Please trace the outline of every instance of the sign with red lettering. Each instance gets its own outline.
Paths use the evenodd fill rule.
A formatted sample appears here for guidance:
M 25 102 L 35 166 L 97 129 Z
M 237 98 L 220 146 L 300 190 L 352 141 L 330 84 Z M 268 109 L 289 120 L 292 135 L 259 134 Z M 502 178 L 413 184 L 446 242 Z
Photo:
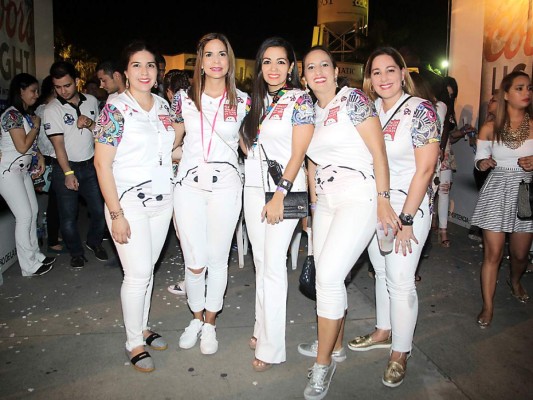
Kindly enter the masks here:
M 0 0 L 0 110 L 5 110 L 7 95 L 11 79 L 17 74 L 24 72 L 35 75 L 35 65 L 33 0 Z
M 498 88 L 503 77 L 514 70 L 521 70 L 525 72 L 531 77 L 533 73 L 533 6 L 530 0 L 515 0 L 511 1 L 491 0 L 486 0 L 485 4 L 482 75 L 481 94 L 481 104 L 480 119 L 486 114 L 486 106 L 494 91 Z

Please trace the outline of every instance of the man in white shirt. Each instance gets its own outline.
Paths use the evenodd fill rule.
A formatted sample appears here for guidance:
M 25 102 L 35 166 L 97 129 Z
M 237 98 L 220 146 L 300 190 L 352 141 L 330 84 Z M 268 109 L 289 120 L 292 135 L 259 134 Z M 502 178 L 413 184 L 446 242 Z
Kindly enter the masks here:
M 96 70 L 96 74 L 100 82 L 100 87 L 107 91 L 108 95 L 107 102 L 119 94 L 123 93 L 126 89 L 125 79 L 123 74 L 118 65 L 115 61 L 109 60 L 101 63 L 97 65 Z
M 98 113 L 98 100 L 93 96 L 77 92 L 78 78 L 73 64 L 61 60 L 51 66 L 50 71 L 57 97 L 46 105 L 44 112 L 44 128 L 54 147 L 55 157 L 53 162 L 52 183 L 57 196 L 62 237 L 71 255 L 71 267 L 76 268 L 83 268 L 86 260 L 84 250 L 78 229 L 78 210 L 79 194 L 85 199 L 90 216 L 90 224 L 85 245 L 102 261 L 109 259 L 102 245 L 105 223 L 103 201 L 93 163 L 94 149 L 93 130 Z

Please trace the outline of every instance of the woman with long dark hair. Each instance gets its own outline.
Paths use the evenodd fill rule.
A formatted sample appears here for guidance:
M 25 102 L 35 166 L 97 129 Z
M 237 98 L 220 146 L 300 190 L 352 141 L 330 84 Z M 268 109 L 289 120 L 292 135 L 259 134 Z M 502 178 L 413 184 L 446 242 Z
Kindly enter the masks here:
M 509 234 L 509 248 L 511 267 L 509 276 L 506 280 L 512 294 L 520 303 L 529 302 L 529 296 L 520 282 L 528 263 L 528 254 L 533 238 L 533 220 L 521 220 L 517 218 L 517 200 L 519 183 L 523 180 L 530 182 L 533 177 L 533 123 L 529 117 L 533 114 L 531 81 L 529 76 L 521 71 L 515 71 L 503 77 L 497 96 L 497 107 L 494 119 L 487 122 L 481 127 L 476 145 L 475 167 L 481 171 L 492 169 L 481 188 L 476 206 L 470 224 L 482 228 L 484 256 L 481 271 L 481 287 L 483 306 L 477 317 L 477 322 L 480 328 L 486 328 L 491 324 L 494 311 L 494 299 L 499 269 L 503 254 L 507 234 Z

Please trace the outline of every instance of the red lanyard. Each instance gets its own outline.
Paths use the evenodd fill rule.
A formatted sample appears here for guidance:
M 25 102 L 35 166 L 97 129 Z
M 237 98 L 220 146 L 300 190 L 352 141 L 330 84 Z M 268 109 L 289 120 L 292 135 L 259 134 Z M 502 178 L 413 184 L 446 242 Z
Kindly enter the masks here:
M 224 90 L 224 92 L 221 98 L 211 125 L 211 136 L 209 142 L 207 151 L 207 155 L 205 155 L 204 138 L 203 114 L 203 113 L 204 112 L 200 111 L 201 128 L 202 150 L 202 154 L 204 158 L 204 160 L 206 163 L 210 153 L 213 136 L 213 134 L 215 127 L 217 116 L 220 108 L 226 96 L 226 90 Z

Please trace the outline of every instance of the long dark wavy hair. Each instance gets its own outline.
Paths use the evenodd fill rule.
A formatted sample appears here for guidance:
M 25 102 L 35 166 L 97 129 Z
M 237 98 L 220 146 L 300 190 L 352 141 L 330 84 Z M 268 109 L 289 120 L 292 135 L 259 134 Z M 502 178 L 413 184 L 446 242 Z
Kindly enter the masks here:
M 24 103 L 21 97 L 21 91 L 26 89 L 33 84 L 38 84 L 38 80 L 34 76 L 27 73 L 19 73 L 11 80 L 9 89 L 8 98 L 8 106 L 12 106 L 16 108 L 21 114 L 26 115 L 31 115 L 33 112 L 33 107 L 29 107 L 25 108 Z
M 293 47 L 288 41 L 280 37 L 271 37 L 264 40 L 260 46 L 256 54 L 252 93 L 251 94 L 251 107 L 241 127 L 241 135 L 247 147 L 250 148 L 256 139 L 259 125 L 261 118 L 266 111 L 265 102 L 264 100 L 268 92 L 268 85 L 263 77 L 262 68 L 264 54 L 266 50 L 272 47 L 280 47 L 284 49 L 290 66 L 292 63 L 292 69 L 285 82 L 285 86 L 291 89 L 301 89 L 303 88 L 300 80 L 296 57 Z

